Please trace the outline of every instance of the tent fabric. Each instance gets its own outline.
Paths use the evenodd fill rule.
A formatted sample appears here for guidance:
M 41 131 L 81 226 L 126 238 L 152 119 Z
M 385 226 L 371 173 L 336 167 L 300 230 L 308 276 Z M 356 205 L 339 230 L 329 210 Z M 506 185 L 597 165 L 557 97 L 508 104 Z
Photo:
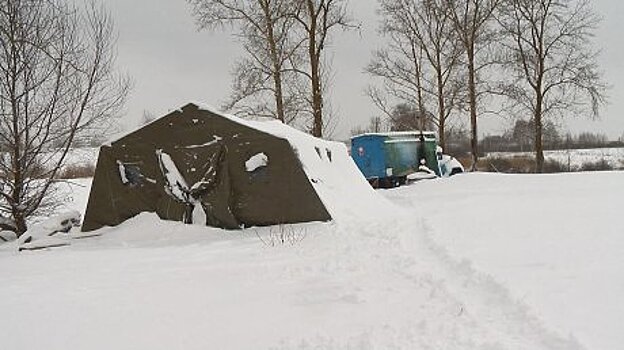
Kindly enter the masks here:
M 273 131 L 291 129 L 286 126 L 277 126 L 273 123 L 249 122 L 230 116 L 225 116 L 193 103 L 181 108 L 109 144 L 101 147 L 82 229 L 85 233 L 105 226 L 114 226 L 142 212 L 156 212 L 160 218 L 230 229 L 243 227 L 331 220 L 331 216 L 312 185 L 313 181 L 305 171 L 295 149 L 285 136 Z M 245 164 L 253 157 L 262 153 L 267 159 L 266 164 L 248 170 Z M 199 210 L 203 211 L 205 218 L 193 216 Z

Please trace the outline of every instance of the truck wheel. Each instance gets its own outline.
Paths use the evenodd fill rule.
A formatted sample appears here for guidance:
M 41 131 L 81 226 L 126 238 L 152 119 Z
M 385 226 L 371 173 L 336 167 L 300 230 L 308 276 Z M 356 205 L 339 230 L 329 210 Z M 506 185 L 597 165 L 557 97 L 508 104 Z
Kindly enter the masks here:
M 398 178 L 398 186 L 401 186 L 406 184 L 407 182 L 407 177 L 405 176 L 403 176 Z
M 460 168 L 453 168 L 451 171 L 450 175 L 448 176 L 452 176 L 458 174 L 463 173 L 462 169 Z

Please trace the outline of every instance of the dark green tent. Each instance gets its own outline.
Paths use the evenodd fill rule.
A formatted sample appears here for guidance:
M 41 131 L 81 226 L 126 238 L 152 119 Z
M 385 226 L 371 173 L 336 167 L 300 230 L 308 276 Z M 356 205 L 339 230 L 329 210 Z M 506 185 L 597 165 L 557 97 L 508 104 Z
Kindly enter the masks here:
M 101 147 L 82 229 L 87 232 L 106 226 L 114 226 L 142 212 L 154 212 L 162 219 L 190 222 L 231 229 L 243 227 L 331 220 L 330 216 L 303 169 L 296 152 L 288 140 L 260 130 L 249 123 L 202 108 L 195 104 L 188 104 L 180 110 L 175 111 L 107 145 Z

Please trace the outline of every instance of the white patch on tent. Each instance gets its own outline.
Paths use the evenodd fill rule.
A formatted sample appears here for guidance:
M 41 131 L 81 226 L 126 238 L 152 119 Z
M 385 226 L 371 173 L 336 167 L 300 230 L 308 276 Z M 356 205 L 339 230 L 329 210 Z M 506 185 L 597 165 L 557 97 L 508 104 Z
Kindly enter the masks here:
M 258 169 L 258 168 L 267 166 L 269 161 L 268 156 L 264 153 L 259 153 L 249 158 L 245 163 L 246 171 L 248 172 L 252 172 Z
M 156 153 L 159 158 L 164 171 L 164 175 L 166 178 L 169 185 L 168 188 L 172 196 L 179 200 L 183 202 L 187 202 L 187 198 L 188 186 L 185 180 L 178 169 L 171 157 L 166 153 L 161 150 L 157 150 Z
M 203 208 L 202 204 L 198 201 L 197 201 L 194 206 L 192 214 L 192 223 L 195 225 L 206 226 L 207 220 L 207 216 L 204 209 Z
M 154 179 L 146 177 L 143 177 L 143 179 L 153 184 L 157 184 L 157 181 Z
M 192 119 L 192 121 L 195 125 L 196 124 L 200 121 L 197 119 Z
M 120 178 L 123 184 L 126 185 L 130 182 L 129 181 L 126 175 L 126 171 L 125 166 L 121 161 L 117 160 L 118 167 L 119 173 Z
M 193 184 L 193 185 L 190 189 L 191 192 L 193 192 L 200 188 L 202 186 L 211 184 L 209 183 L 211 182 L 204 181 L 200 181 Z
M 213 140 L 205 143 L 204 144 L 192 145 L 184 146 L 183 148 L 187 149 L 191 149 L 205 147 L 210 146 L 216 144 L 220 141 L 224 139 L 223 138 L 216 135 L 213 135 Z

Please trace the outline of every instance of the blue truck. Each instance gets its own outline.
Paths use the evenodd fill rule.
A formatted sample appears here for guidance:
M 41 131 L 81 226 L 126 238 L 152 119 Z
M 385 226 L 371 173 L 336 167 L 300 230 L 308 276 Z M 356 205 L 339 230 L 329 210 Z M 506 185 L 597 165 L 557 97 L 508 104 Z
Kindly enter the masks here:
M 402 131 L 403 132 L 368 133 L 355 136 L 351 138 L 351 155 L 358 167 L 373 187 L 393 187 L 404 184 L 410 179 L 424 178 L 418 174 L 428 173 L 423 177 L 449 176 L 463 171 L 461 164 L 453 158 L 442 154 L 441 149 L 437 144 L 436 133 L 428 131 Z

